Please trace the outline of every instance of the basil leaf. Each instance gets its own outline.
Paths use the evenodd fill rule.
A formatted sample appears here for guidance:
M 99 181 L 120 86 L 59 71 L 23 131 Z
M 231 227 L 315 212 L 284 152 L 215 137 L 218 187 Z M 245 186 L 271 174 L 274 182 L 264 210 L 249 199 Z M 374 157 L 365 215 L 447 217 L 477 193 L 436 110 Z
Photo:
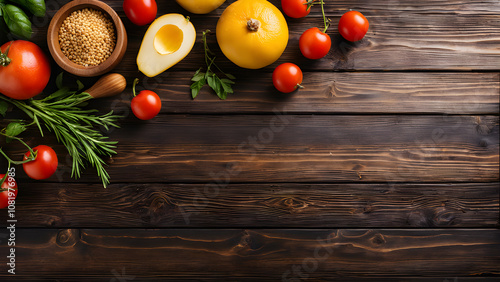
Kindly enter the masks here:
M 207 83 L 211 88 L 215 90 L 216 89 L 214 77 L 211 75 L 210 74 L 207 78 Z
M 222 82 L 228 84 L 234 84 L 236 83 L 231 80 L 223 78 L 224 79 L 221 79 Z
M 26 126 L 22 123 L 18 122 L 12 122 L 10 123 L 9 123 L 5 130 L 5 135 L 7 135 L 11 137 L 15 137 L 26 130 Z M 7 136 L 6 141 L 8 144 L 13 139 L 8 137 Z
M 223 91 L 219 94 L 218 95 L 221 100 L 225 100 L 227 98 L 228 94 L 226 91 Z
M 10 0 L 10 2 L 13 2 L 18 4 L 27 9 L 34 15 L 38 17 L 43 17 L 45 14 L 46 10 L 45 1 L 43 0 Z
M 218 76 L 217 77 L 214 73 L 214 81 L 216 88 L 214 89 L 219 98 L 223 100 L 226 98 L 227 98 L 227 93 L 223 93 L 226 91 L 223 91 L 223 86 L 221 81 Z
M 8 4 L 3 7 L 3 17 L 11 33 L 17 36 L 22 37 L 26 39 L 30 39 L 32 33 L 31 22 L 23 11 L 19 8 L 13 5 Z
M 4 118 L 5 116 L 5 115 L 8 109 L 9 105 L 4 101 L 0 101 L 0 113 Z
M 83 89 L 84 87 L 83 83 L 79 80 L 76 81 L 78 88 L 77 92 L 78 91 L 79 91 Z
M 191 81 L 198 81 L 204 78 L 205 77 L 205 73 L 201 72 L 198 71 L 192 78 Z
M 61 72 L 56 78 L 56 85 L 58 89 L 62 89 L 63 85 L 63 72 Z
M 227 73 L 224 75 L 230 79 L 234 79 L 233 80 L 237 78 L 233 76 L 234 75 L 228 74 Z M 234 85 L 234 82 L 233 83 Z
M 192 97 L 193 99 L 196 98 L 199 93 L 199 92 L 204 85 L 206 84 L 206 80 L 204 78 L 200 80 L 195 82 L 190 86 L 191 90 Z
M 228 93 L 233 93 L 233 90 L 231 84 L 225 83 L 222 79 L 221 83 L 224 91 Z M 234 85 L 234 82 L 233 83 Z

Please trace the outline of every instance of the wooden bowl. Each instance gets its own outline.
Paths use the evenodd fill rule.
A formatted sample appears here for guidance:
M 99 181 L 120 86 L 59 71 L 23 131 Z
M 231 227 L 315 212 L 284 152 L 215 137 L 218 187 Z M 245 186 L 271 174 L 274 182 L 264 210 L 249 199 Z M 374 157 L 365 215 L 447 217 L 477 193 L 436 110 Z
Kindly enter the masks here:
M 48 47 L 53 58 L 60 67 L 66 71 L 75 75 L 83 77 L 87 77 L 98 76 L 108 72 L 118 65 L 124 56 L 127 46 L 127 36 L 125 28 L 120 18 L 112 8 L 103 2 L 96 0 L 75 0 L 65 5 L 55 14 L 50 23 L 47 34 Z M 117 42 L 113 51 L 109 58 L 99 65 L 95 66 L 85 66 L 77 64 L 69 60 L 61 51 L 59 43 L 58 34 L 63 21 L 74 11 L 83 9 L 86 8 L 90 8 L 101 11 L 109 16 L 112 20 L 114 24 L 117 38 Z

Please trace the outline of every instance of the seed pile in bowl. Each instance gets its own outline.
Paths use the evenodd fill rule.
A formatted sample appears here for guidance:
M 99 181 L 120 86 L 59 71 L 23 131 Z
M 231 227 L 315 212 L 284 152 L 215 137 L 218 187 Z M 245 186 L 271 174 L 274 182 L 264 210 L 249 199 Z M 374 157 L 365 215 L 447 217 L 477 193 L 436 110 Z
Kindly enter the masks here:
M 77 64 L 84 66 L 96 66 L 101 64 L 110 56 L 114 49 L 116 44 L 116 36 L 114 24 L 110 18 L 99 10 L 85 8 L 85 9 L 74 11 L 63 21 L 59 31 L 59 42 L 61 50 L 67 58 Z

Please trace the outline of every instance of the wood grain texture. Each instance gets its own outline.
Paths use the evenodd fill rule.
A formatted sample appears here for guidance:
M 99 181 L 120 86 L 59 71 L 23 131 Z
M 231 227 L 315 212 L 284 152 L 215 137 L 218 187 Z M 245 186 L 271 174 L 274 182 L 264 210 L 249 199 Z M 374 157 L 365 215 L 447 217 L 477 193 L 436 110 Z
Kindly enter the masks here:
M 134 117 L 121 124 L 127 130 L 115 130 L 110 135 L 112 140 L 119 140 L 118 153 L 111 161 L 109 168 L 112 183 L 133 182 L 208 183 L 216 180 L 234 183 L 249 182 L 372 182 L 497 182 L 499 178 L 499 116 L 334 116 L 282 115 L 282 109 L 277 115 L 235 116 L 174 115 L 148 122 L 135 121 Z M 62 166 L 60 173 L 64 173 L 69 163 L 62 147 L 58 147 Z M 86 182 L 99 181 L 90 168 L 84 176 Z M 19 170 L 18 179 L 27 179 L 23 172 Z M 62 175 L 62 181 L 69 181 L 69 173 Z M 19 151 L 11 153 L 15 155 L 23 153 L 25 149 L 18 147 Z M 53 176 L 49 181 L 57 180 L 57 176 Z
M 232 0 L 208 15 L 190 15 L 199 35 L 193 50 L 182 62 L 155 78 L 146 78 L 137 71 L 136 58 L 146 27 L 136 27 L 125 17 L 121 0 L 104 1 L 117 11 L 126 27 L 129 43 L 124 59 L 115 71 L 124 75 L 130 83 L 138 76 L 141 87 L 159 92 L 163 105 L 162 114 L 150 122 L 138 121 L 130 111 L 131 87 L 120 96 L 91 102 L 92 107 L 125 115 L 120 128 L 111 132 L 111 139 L 120 141 L 117 156 L 109 160 L 112 185 L 103 190 L 93 168 L 88 169 L 80 180 L 70 180 L 70 160 L 61 145 L 55 146 L 60 165 L 55 176 L 43 182 L 29 180 L 18 165 L 16 172 L 20 190 L 17 202 L 16 281 L 166 281 L 170 280 L 253 281 L 424 281 L 500 281 L 499 181 L 500 11 L 500 1 L 427 0 L 352 0 L 326 1 L 326 15 L 333 20 L 329 33 L 333 43 L 331 52 L 322 60 L 306 60 L 300 53 L 297 43 L 302 32 L 310 27 L 323 25 L 318 6 L 304 19 L 287 19 L 290 29 L 290 42 L 283 56 L 271 66 L 255 71 L 238 68 L 223 56 L 212 33 L 208 43 L 217 56 L 220 67 L 237 77 L 236 93 L 223 102 L 206 88 L 194 102 L 189 97 L 190 76 L 204 63 L 200 32 L 208 28 L 214 30 L 219 16 Z M 305 71 L 305 89 L 290 95 L 279 95 L 271 85 L 271 71 L 282 62 L 295 62 Z M 370 20 L 370 29 L 365 39 L 354 44 L 341 39 L 336 27 L 340 16 L 350 9 L 359 10 Z M 34 41 L 48 53 L 46 31 L 51 17 L 69 0 L 47 1 L 48 16 L 33 20 Z M 34 128 L 21 135 L 30 145 L 57 144 L 53 136 L 40 137 Z M 158 1 L 158 16 L 167 13 L 187 13 L 173 1 Z M 8 255 L 6 228 L 0 228 L 0 255 Z M 11 143 L 5 148 L 11 156 L 20 156 L 26 149 Z M 5 213 L 0 213 L 0 226 L 6 226 Z M 0 281 L 13 280 L 2 270 Z M 97 78 L 82 79 L 88 87 Z M 271 0 L 278 8 L 280 0 Z
M 16 278 L 49 279 L 112 279 L 115 274 L 132 276 L 140 282 L 143 278 L 166 279 L 237 279 L 241 277 L 248 279 L 298 281 L 299 277 L 330 280 L 345 277 L 355 278 L 388 277 L 478 277 L 487 276 L 499 278 L 500 246 L 500 230 L 482 229 L 462 230 L 456 229 L 438 230 L 351 230 L 347 229 L 337 230 L 267 230 L 170 229 L 166 230 L 118 229 L 64 229 L 60 230 L 42 229 L 18 229 L 16 250 L 17 266 Z M 0 251 L 7 254 L 7 248 L 2 244 Z M 4 278 L 8 274 L 0 273 Z
M 499 69 L 500 61 L 498 44 L 500 44 L 500 23 L 497 18 L 500 8 L 500 3 L 496 0 L 468 2 L 458 0 L 448 1 L 425 0 L 416 2 L 408 0 L 370 1 L 327 1 L 325 7 L 326 13 L 333 23 L 328 33 L 332 38 L 332 49 L 325 59 L 313 61 L 305 59 L 300 53 L 298 46 L 299 37 L 307 28 L 323 25 L 319 7 L 315 7 L 313 14 L 303 19 L 287 19 L 290 32 L 290 39 L 287 49 L 279 62 L 294 61 L 304 69 L 325 70 L 443 70 Z M 350 9 L 359 10 L 370 20 L 370 28 L 364 40 L 356 43 L 347 42 L 338 34 L 337 25 L 340 16 Z M 144 33 L 148 27 L 136 27 L 125 17 L 122 7 L 122 0 L 105 1 L 121 16 L 126 28 L 129 39 L 128 51 L 119 67 L 120 71 L 137 71 L 135 59 Z M 206 15 L 193 15 L 188 13 L 173 1 L 159 1 L 158 15 L 169 13 L 179 13 L 189 15 L 198 33 L 198 43 L 201 39 L 201 32 L 206 29 L 215 30 L 217 19 L 231 1 L 228 1 L 213 13 Z M 203 63 L 203 50 L 201 44 L 197 44 L 190 55 L 172 70 L 197 70 Z M 49 20 L 36 22 L 34 41 L 43 43 Z M 52 1 L 48 7 L 48 14 L 46 18 L 50 18 L 66 1 Z M 222 67 L 234 68 L 234 66 L 218 52 Z M 210 40 L 213 50 L 218 49 L 212 36 Z M 280 0 L 272 0 L 272 3 L 281 8 Z M 263 70 L 271 71 L 277 63 Z
M 444 113 L 449 114 L 498 114 L 500 97 L 500 81 L 498 73 L 423 73 L 419 72 L 405 73 L 363 73 L 313 72 L 304 74 L 304 89 L 290 94 L 283 94 L 276 91 L 272 83 L 272 74 L 253 75 L 249 74 L 238 77 L 237 82 L 234 87 L 235 94 L 229 96 L 226 101 L 221 101 L 208 86 L 203 89 L 197 98 L 193 101 L 189 89 L 192 72 L 167 72 L 158 79 L 143 78 L 138 89 L 146 88 L 159 94 L 162 100 L 162 114 L 181 113 L 212 114 L 271 113 L 278 107 L 286 105 L 288 113 L 340 113 L 363 114 L 371 113 L 408 114 Z M 122 113 L 128 111 L 133 92 L 130 87 L 117 98 L 91 104 L 104 111 L 114 110 Z
M 299 182 L 303 183 L 322 182 L 497 182 L 499 178 L 499 116 L 346 116 L 282 115 L 285 111 L 281 110 L 275 115 L 226 115 L 209 116 L 199 115 L 174 115 L 145 122 L 138 121 L 132 116 L 121 124 L 126 130 L 114 130 L 110 136 L 112 140 L 119 140 L 118 153 L 110 162 L 109 171 L 112 183 L 135 182 L 206 183 L 220 181 L 233 183 L 244 182 Z M 59 171 L 47 181 L 71 181 L 69 175 L 70 161 L 64 148 L 59 145 L 55 147 L 61 159 Z M 83 177 L 86 182 L 99 182 L 93 170 L 89 168 Z M 17 143 L 8 154 L 21 155 L 26 150 Z M 26 140 L 34 147 L 39 141 L 36 137 Z M 25 181 L 26 175 L 19 169 L 17 178 Z M 53 145 L 57 142 L 46 138 L 45 142 Z
M 237 184 L 219 185 L 187 184 L 114 184 L 105 189 L 96 184 L 84 184 L 24 183 L 19 199 L 16 204 L 20 227 L 55 227 L 59 228 L 90 227 L 106 228 L 115 227 L 214 227 L 237 228 L 263 227 L 270 228 L 277 226 L 292 228 L 355 228 L 361 226 L 373 228 L 394 227 L 499 227 L 499 183 L 477 184 L 310 184 Z M 0 222 L 6 222 L 8 213 L 0 213 Z

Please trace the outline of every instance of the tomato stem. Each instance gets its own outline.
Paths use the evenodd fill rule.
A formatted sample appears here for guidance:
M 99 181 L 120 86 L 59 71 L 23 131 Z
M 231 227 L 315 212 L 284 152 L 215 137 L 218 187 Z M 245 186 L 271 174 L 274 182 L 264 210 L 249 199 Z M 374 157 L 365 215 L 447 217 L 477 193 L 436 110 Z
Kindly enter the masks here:
M 11 59 L 8 56 L 9 51 L 11 46 L 13 43 L 13 41 L 12 41 L 7 48 L 4 54 L 0 49 L 0 66 L 1 66 L 5 67 L 11 63 Z
M 136 95 L 136 86 L 139 81 L 139 78 L 135 78 L 133 82 L 133 86 L 132 88 L 134 98 Z
M 324 10 L 324 1 L 322 0 L 320 1 L 321 5 L 322 15 L 323 17 L 325 28 L 323 32 L 323 33 L 327 33 L 326 32 L 330 25 L 331 20 L 326 18 Z
M 297 84 L 295 87 L 296 90 L 297 88 L 300 89 L 304 89 L 305 87 L 300 84 Z
M 2 188 L 1 187 L 5 181 L 8 175 L 8 173 L 7 173 L 6 173 L 2 179 L 0 181 L 0 192 L 4 192 L 9 190 L 8 189 Z M 7 172 L 11 169 L 10 168 L 10 163 L 8 163 L 8 167 Z
M 307 5 L 306 11 L 309 11 L 311 7 L 315 5 L 318 0 L 310 0 L 304 3 L 303 4 L 303 5 Z
M 27 148 L 29 149 L 30 155 L 26 160 L 20 161 L 14 161 L 4 153 L 1 147 L 0 148 L 0 154 L 1 154 L 6 158 L 9 163 L 9 168 L 11 163 L 17 165 L 22 164 L 35 160 L 36 156 L 36 152 L 20 138 L 19 137 L 11 136 L 8 135 L 2 132 L 0 132 L 0 135 L 2 135 L 9 138 L 14 139 L 18 141 L 22 144 Z

